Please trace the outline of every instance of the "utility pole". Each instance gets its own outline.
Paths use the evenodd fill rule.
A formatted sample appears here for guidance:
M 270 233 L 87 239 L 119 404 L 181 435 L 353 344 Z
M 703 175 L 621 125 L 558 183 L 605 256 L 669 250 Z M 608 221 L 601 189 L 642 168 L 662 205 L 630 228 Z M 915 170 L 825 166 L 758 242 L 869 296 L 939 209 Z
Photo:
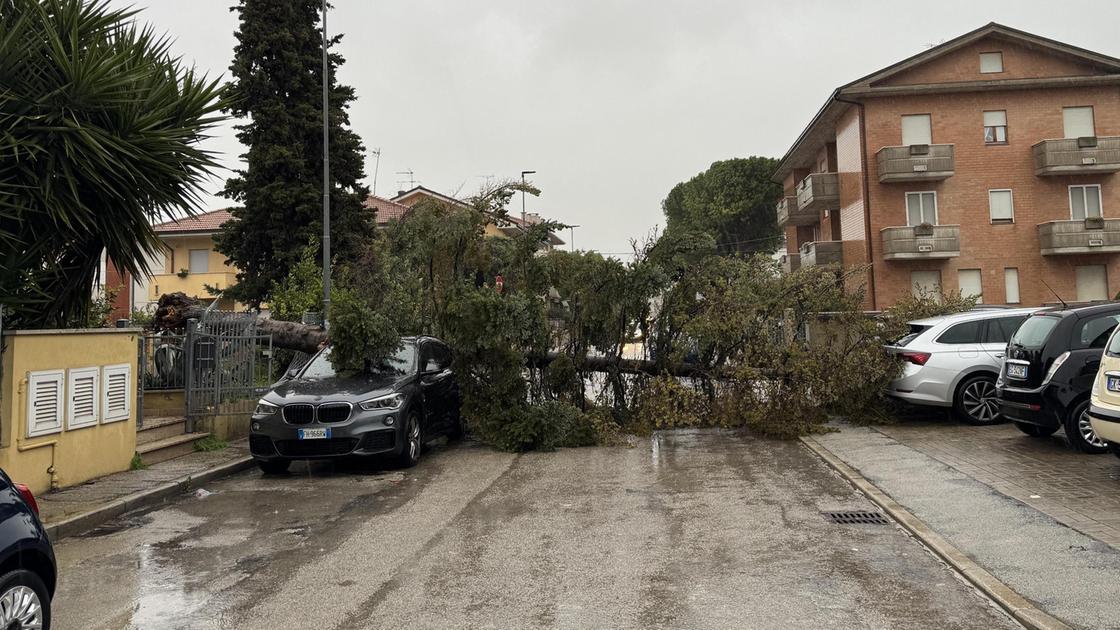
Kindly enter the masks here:
M 375 167 L 374 171 L 373 178 L 372 194 L 376 196 L 378 170 L 381 153 L 380 147 L 370 152 L 375 158 Z
M 327 14 L 327 0 L 322 1 L 322 93 L 323 141 L 323 230 L 322 244 L 323 250 L 322 256 L 323 290 L 323 326 L 326 330 L 329 326 L 331 270 L 330 213 L 329 146 L 329 80 Z
M 526 220 L 525 193 L 522 189 L 522 223 L 523 223 L 522 227 L 524 230 L 524 224 Z M 526 180 L 525 176 L 528 174 L 535 174 L 536 171 L 531 170 L 521 171 L 521 181 L 524 187 Z
M 570 231 L 570 251 L 575 251 L 574 246 L 574 229 L 582 226 L 578 225 L 569 225 Z

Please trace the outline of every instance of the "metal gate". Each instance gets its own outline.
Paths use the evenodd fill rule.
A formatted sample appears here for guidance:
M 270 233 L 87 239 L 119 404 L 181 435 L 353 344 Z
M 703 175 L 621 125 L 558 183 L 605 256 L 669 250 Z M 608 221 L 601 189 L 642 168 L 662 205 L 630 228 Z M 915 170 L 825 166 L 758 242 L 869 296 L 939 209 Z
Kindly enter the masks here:
M 273 379 L 273 353 L 271 335 L 259 333 L 256 313 L 237 313 L 209 310 L 198 320 L 188 320 L 184 346 L 185 380 L 184 384 L 187 418 L 187 431 L 192 432 L 197 419 L 207 416 L 250 414 L 253 410 L 257 401 L 269 388 Z

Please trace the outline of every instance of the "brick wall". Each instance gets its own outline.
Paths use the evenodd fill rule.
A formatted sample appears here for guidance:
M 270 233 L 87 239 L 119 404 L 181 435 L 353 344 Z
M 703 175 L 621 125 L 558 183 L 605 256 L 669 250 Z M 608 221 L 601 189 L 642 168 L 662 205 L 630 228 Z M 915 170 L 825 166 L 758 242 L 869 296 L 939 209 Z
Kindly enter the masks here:
M 127 272 L 121 272 L 110 259 L 106 264 L 106 273 L 102 284 L 108 289 L 118 291 L 114 299 L 110 320 L 125 319 L 131 316 L 131 292 L 132 288 L 131 275 Z
M 875 85 L 890 86 L 962 81 L 1079 76 L 1104 74 L 1101 70 L 1088 66 L 1083 63 L 993 37 L 986 37 L 962 48 L 898 74 Z M 1002 52 L 1004 72 L 1000 73 L 980 73 L 979 60 L 980 52 Z
M 1040 140 L 1064 137 L 1062 107 L 1093 105 L 1097 136 L 1120 136 L 1120 90 L 1102 87 L 984 92 L 867 99 L 865 110 L 866 143 L 871 169 L 875 168 L 874 154 L 882 147 L 901 144 L 900 118 L 903 114 L 930 113 L 933 143 L 952 143 L 955 147 L 955 175 L 943 181 L 879 184 L 876 173 L 869 173 L 869 196 L 875 280 L 879 308 L 885 307 L 910 291 L 910 272 L 916 270 L 940 270 L 943 290 L 958 290 L 957 270 L 981 268 L 985 303 L 1004 303 L 1004 267 L 1019 268 L 1021 302 L 1029 306 L 1054 301 L 1053 295 L 1038 281 L 1039 277 L 1054 288 L 1068 301 L 1076 297 L 1075 266 L 1091 264 L 1106 264 L 1110 297 L 1120 291 L 1120 255 L 1041 256 L 1037 228 L 1040 222 L 1069 219 L 1068 185 L 1077 184 L 1101 184 L 1103 216 L 1120 216 L 1120 179 L 1110 174 L 1053 177 L 1034 176 L 1031 146 Z M 961 257 L 941 261 L 883 261 L 879 233 L 883 227 L 906 225 L 905 192 L 936 191 L 939 223 L 961 225 Z M 1014 202 L 1014 224 L 991 224 L 989 216 L 988 189 L 1012 189 Z M 1008 144 L 985 146 L 982 119 L 984 110 L 1007 110 Z

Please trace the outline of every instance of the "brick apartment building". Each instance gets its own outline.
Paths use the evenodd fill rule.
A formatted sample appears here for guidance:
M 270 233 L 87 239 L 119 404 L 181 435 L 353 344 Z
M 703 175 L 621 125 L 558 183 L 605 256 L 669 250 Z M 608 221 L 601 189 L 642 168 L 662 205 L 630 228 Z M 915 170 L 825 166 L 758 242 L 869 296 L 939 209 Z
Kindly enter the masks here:
M 1057 301 L 1045 282 L 1066 301 L 1108 299 L 1120 292 L 1120 179 L 1113 175 L 1120 170 L 1120 60 L 992 23 L 836 89 L 783 158 L 774 177 L 785 189 L 775 211 L 787 237 L 786 268 L 834 262 L 850 267 L 869 263 L 867 308 L 882 310 L 910 292 L 933 289 L 979 295 L 984 303 L 1035 305 Z

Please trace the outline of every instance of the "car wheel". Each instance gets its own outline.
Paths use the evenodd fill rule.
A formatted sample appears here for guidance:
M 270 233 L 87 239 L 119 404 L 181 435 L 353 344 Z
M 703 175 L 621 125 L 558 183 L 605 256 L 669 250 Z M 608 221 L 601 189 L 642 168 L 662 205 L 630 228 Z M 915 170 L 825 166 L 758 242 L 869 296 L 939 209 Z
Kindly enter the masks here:
M 279 475 L 287 472 L 291 463 L 290 460 L 275 459 L 271 460 L 258 460 L 256 462 L 261 471 L 265 474 L 272 475 Z
M 413 411 L 408 414 L 404 429 L 404 443 L 398 459 L 399 464 L 403 467 L 412 467 L 419 461 L 423 445 L 420 421 L 420 417 L 417 412 Z
M 954 409 L 959 419 L 967 423 L 975 425 L 989 425 L 998 423 L 1003 420 L 1000 414 L 998 400 L 996 396 L 995 379 L 987 375 L 980 375 L 970 378 L 963 382 L 958 388 L 954 403 Z
M 1092 429 L 1088 413 L 1089 402 L 1085 400 L 1073 406 L 1065 421 L 1064 428 L 1069 442 L 1075 449 L 1085 453 L 1096 454 L 1107 452 L 1109 446 L 1108 442 L 1098 437 Z
M 44 584 L 37 574 L 20 568 L 0 576 L 0 628 L 8 629 L 41 628 L 45 630 L 50 629 L 50 599 Z
M 1034 437 L 1048 437 L 1057 431 L 1057 427 L 1045 427 L 1029 423 L 1016 421 L 1014 424 L 1019 430 L 1027 435 Z

